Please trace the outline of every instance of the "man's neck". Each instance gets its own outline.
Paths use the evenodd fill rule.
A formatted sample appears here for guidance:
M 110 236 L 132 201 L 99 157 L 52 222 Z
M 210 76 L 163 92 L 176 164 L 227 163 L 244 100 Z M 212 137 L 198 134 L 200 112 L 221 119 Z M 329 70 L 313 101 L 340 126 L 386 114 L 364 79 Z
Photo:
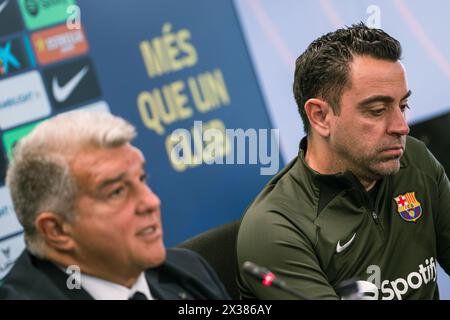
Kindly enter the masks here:
M 331 153 L 326 143 L 326 142 L 321 139 L 316 139 L 312 136 L 308 136 L 307 141 L 307 149 L 305 155 L 305 161 L 311 169 L 321 174 L 334 174 L 345 171 L 344 167 L 341 162 L 336 161 L 336 158 L 332 152 Z
M 345 164 L 337 159 L 336 158 L 334 153 L 330 152 L 328 147 L 325 141 L 313 141 L 313 138 L 308 137 L 308 141 L 307 148 L 305 156 L 305 161 L 311 169 L 321 174 L 335 174 L 349 170 Z M 364 177 L 350 170 L 356 177 L 360 182 L 366 191 L 370 190 L 376 185 L 377 180 Z

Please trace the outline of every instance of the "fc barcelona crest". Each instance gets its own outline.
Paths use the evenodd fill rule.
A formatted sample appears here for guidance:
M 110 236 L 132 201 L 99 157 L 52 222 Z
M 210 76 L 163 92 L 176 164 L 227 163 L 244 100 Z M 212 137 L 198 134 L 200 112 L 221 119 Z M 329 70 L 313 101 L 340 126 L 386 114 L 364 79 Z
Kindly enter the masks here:
M 409 192 L 403 195 L 400 195 L 394 198 L 398 206 L 398 212 L 402 219 L 409 222 L 416 222 L 420 218 L 422 214 L 421 203 L 418 202 L 415 196 L 415 192 Z

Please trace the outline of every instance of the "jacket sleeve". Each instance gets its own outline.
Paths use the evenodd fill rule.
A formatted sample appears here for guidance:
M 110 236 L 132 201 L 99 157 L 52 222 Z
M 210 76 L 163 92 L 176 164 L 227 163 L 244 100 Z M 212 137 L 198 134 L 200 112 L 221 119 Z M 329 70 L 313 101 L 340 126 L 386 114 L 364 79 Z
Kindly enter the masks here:
M 237 252 L 239 267 L 246 261 L 249 261 L 266 268 L 273 272 L 276 276 L 285 281 L 288 286 L 296 290 L 308 299 L 340 299 L 328 281 L 326 275 L 322 270 L 314 249 L 313 245 L 306 235 L 280 213 L 271 211 L 255 214 L 246 214 L 241 224 L 237 241 Z M 238 284 L 243 298 L 272 299 L 297 299 L 293 295 L 276 288 L 264 286 L 256 280 L 243 273 L 241 266 L 239 270 Z

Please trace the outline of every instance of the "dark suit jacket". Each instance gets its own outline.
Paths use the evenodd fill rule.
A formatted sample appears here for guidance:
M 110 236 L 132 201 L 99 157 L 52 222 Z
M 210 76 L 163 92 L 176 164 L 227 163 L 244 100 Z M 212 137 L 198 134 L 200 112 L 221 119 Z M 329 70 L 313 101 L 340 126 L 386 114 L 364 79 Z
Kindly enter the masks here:
M 157 268 L 148 269 L 145 273 L 152 295 L 157 299 L 171 300 L 188 299 L 229 299 L 228 294 L 216 274 L 204 259 L 192 251 L 184 249 L 167 249 L 167 257 L 165 262 Z M 0 299 L 49 299 L 53 300 L 66 299 L 94 299 L 83 289 L 68 289 L 66 283 L 69 276 L 52 263 L 38 258 L 34 256 L 25 250 L 18 259 L 9 274 L 5 277 L 4 282 L 0 289 Z

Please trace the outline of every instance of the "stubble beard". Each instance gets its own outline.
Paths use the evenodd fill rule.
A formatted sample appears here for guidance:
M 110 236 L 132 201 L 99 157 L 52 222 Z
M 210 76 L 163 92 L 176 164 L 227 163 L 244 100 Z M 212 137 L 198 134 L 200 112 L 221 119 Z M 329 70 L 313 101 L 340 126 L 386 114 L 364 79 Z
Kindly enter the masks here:
M 341 146 L 338 151 L 341 155 L 342 163 L 339 165 L 341 169 L 350 171 L 358 177 L 368 181 L 381 179 L 384 177 L 396 174 L 400 168 L 400 157 L 388 157 L 380 155 L 382 151 L 386 147 L 380 147 L 371 154 L 364 154 L 358 151 L 350 151 L 353 150 L 352 146 L 348 147 Z M 402 145 L 405 146 L 404 140 L 402 138 Z

